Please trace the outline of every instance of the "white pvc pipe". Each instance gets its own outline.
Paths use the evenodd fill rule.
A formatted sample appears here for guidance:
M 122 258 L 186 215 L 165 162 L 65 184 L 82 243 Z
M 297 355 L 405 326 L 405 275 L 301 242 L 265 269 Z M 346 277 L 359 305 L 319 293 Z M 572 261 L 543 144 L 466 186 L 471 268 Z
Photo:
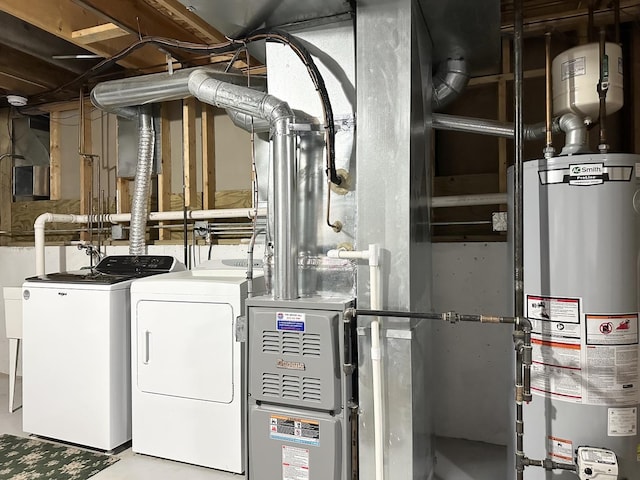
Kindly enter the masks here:
M 374 444 L 375 480 L 384 480 L 384 416 L 382 386 L 382 372 L 380 332 L 380 318 L 375 316 L 371 324 L 371 350 L 374 422 Z M 370 244 L 368 250 L 362 251 L 330 250 L 326 255 L 332 258 L 361 259 L 368 260 L 370 277 L 370 305 L 372 310 L 382 310 L 382 281 L 380 261 L 380 249 L 378 244 Z
M 34 222 L 34 242 L 36 262 L 36 275 L 45 275 L 45 229 L 46 223 L 88 223 L 90 219 L 94 222 L 99 221 L 113 223 L 128 222 L 132 219 L 130 213 L 96 215 L 42 213 Z M 160 221 L 181 220 L 185 218 L 193 220 L 220 218 L 241 218 L 245 217 L 252 218 L 256 214 L 261 217 L 266 215 L 266 209 L 241 208 L 243 209 L 221 209 L 186 211 L 151 212 L 148 217 L 148 221 Z

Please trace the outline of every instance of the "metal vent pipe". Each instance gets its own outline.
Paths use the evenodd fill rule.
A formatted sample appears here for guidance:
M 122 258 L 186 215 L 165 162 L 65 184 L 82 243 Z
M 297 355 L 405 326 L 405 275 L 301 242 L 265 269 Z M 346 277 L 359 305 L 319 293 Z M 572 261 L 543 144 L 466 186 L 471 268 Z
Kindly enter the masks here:
M 461 94 L 469 81 L 469 77 L 466 60 L 462 58 L 458 59 L 452 59 L 450 58 L 440 64 L 432 79 L 433 86 L 432 99 L 432 108 L 435 112 L 445 107 Z
M 226 83 L 216 79 L 203 69 L 190 74 L 188 84 L 190 93 L 201 101 L 223 108 L 229 108 L 269 122 L 273 141 L 274 161 L 274 240 L 275 247 L 274 258 L 274 297 L 278 299 L 290 300 L 298 297 L 298 276 L 297 207 L 296 154 L 295 135 L 291 130 L 294 115 L 287 103 L 271 95 L 239 86 Z
M 134 255 L 146 255 L 146 228 L 149 209 L 149 201 L 151 178 L 154 156 L 155 134 L 150 106 L 140 106 L 138 115 L 139 127 L 139 141 L 138 154 L 135 177 L 133 199 L 131 205 L 131 221 L 129 254 Z

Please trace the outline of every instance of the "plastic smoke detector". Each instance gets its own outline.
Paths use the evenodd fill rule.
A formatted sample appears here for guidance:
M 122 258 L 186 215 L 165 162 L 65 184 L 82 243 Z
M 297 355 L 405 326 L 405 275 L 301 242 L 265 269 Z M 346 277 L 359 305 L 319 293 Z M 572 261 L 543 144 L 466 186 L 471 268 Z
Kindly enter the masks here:
M 7 95 L 7 100 L 10 105 L 16 107 L 21 107 L 26 105 L 27 103 L 27 98 L 23 96 L 17 95 Z

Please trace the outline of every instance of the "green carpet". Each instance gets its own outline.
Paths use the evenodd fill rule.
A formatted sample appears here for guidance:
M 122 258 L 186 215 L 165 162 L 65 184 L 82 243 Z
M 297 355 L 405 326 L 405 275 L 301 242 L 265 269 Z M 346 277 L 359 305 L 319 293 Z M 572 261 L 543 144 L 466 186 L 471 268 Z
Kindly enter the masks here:
M 34 439 L 18 437 L 12 435 L 4 434 L 0 436 L 0 480 L 85 480 L 118 461 L 118 457 L 87 451 L 77 448 L 54 444 Z

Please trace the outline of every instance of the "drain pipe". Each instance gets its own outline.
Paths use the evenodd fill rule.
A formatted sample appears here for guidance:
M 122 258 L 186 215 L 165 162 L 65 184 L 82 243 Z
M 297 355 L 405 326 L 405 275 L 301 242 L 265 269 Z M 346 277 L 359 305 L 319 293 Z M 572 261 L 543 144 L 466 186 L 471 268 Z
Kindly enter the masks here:
M 433 84 L 432 99 L 432 110 L 437 111 L 443 109 L 460 95 L 467 85 L 469 78 L 466 60 L 462 58 L 456 59 L 450 58 L 441 63 L 432 80 Z
M 374 447 L 375 469 L 375 480 L 384 480 L 384 417 L 382 383 L 382 361 L 380 337 L 380 317 L 376 316 L 371 323 L 371 348 L 374 426 Z M 370 281 L 370 300 L 371 310 L 382 310 L 382 284 L 380 260 L 380 249 L 378 244 L 370 244 L 368 250 L 360 251 L 352 251 L 340 249 L 336 250 L 330 250 L 326 255 L 331 258 L 354 259 L 367 260 L 369 265 Z
M 271 95 L 253 90 L 249 88 L 230 84 L 216 79 L 205 70 L 197 70 L 189 75 L 188 86 L 190 93 L 201 101 L 222 108 L 229 108 L 265 120 L 269 121 L 273 143 L 274 187 L 274 241 L 275 245 L 274 268 L 274 295 L 276 299 L 290 300 L 298 297 L 298 263 L 297 222 L 296 155 L 295 134 L 291 128 L 294 116 L 287 103 Z
M 35 274 L 40 276 L 45 274 L 45 228 L 47 223 L 62 223 L 85 224 L 97 221 L 114 224 L 124 222 L 130 222 L 132 214 L 128 213 L 95 215 L 77 214 L 59 214 L 47 212 L 38 216 L 34 223 L 34 245 L 36 270 Z M 219 209 L 187 211 L 187 219 L 192 220 L 201 220 L 219 218 L 244 218 L 265 217 L 267 213 L 266 209 L 242 208 L 240 209 Z M 148 216 L 148 221 L 159 221 L 182 220 L 185 213 L 181 210 L 179 211 L 151 212 Z
M 131 204 L 131 223 L 129 251 L 131 255 L 145 255 L 147 252 L 145 235 L 148 215 L 151 177 L 154 155 L 155 134 L 153 126 L 153 119 L 150 106 L 141 106 L 139 110 L 138 120 L 139 124 L 139 141 L 138 154 L 134 184 L 134 191 Z

